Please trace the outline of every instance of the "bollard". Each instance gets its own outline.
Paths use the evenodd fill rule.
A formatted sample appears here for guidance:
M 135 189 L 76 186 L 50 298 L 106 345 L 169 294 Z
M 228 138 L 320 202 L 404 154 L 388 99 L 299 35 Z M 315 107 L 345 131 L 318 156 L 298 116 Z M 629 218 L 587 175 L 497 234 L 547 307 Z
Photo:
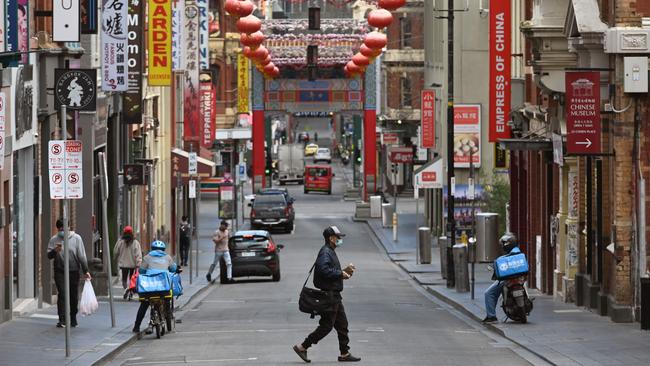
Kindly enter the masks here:
M 445 236 L 441 236 L 438 240 L 440 254 L 441 268 L 441 275 L 442 279 L 446 279 L 447 275 L 447 254 L 448 238 Z
M 470 290 L 469 285 L 468 258 L 468 250 L 466 245 L 460 244 L 453 245 L 454 274 L 455 278 L 455 288 L 457 292 L 467 292 Z
M 398 216 L 396 212 L 393 212 L 393 217 L 392 221 L 393 229 L 393 239 L 396 243 L 398 240 L 397 236 L 398 232 Z
M 418 264 L 431 264 L 431 235 L 429 227 L 419 227 L 418 230 Z
M 468 255 L 468 260 L 470 264 L 471 268 L 470 278 L 471 298 L 473 301 L 475 298 L 475 274 L 476 252 L 476 245 L 477 241 L 475 237 L 469 238 Z
M 393 205 L 389 203 L 383 203 L 381 204 L 382 216 L 382 226 L 385 228 L 391 227 L 392 223 L 392 218 L 394 210 L 393 209 Z

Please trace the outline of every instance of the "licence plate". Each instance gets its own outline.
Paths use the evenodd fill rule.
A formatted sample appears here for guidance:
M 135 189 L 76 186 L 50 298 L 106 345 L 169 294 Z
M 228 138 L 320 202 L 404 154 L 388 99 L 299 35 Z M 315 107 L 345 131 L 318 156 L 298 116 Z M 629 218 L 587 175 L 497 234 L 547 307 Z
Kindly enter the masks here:
M 252 257 L 256 255 L 256 253 L 254 252 L 242 252 L 240 255 L 240 256 L 245 257 Z
M 519 297 L 524 295 L 524 290 L 516 290 L 512 292 L 514 298 L 515 297 Z

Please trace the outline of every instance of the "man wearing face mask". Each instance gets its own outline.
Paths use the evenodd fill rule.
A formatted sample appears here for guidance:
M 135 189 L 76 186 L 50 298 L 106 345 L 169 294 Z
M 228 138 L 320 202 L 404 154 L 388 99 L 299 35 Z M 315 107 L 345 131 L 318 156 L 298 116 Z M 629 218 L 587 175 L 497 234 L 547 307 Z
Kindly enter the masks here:
M 88 267 L 84 245 L 81 236 L 70 229 L 68 236 L 69 268 L 70 304 L 71 327 L 77 327 L 77 323 L 76 316 L 78 308 L 80 271 L 83 271 L 86 279 L 91 279 Z M 64 271 L 65 265 L 63 248 L 64 240 L 64 230 L 63 221 L 60 219 L 56 221 L 57 234 L 50 239 L 48 246 L 48 258 L 53 260 L 55 282 L 57 289 L 57 308 L 59 320 L 56 326 L 60 328 L 65 327 L 65 292 Z
M 340 354 L 338 362 L 356 362 L 362 360 L 349 352 L 348 323 L 341 295 L 343 288 L 343 280 L 350 279 L 355 270 L 355 266 L 350 264 L 342 270 L 335 249 L 341 247 L 345 235 L 335 226 L 330 226 L 324 230 L 323 234 L 326 244 L 319 250 L 314 269 L 314 286 L 323 291 L 329 292 L 334 302 L 330 310 L 320 314 L 319 326 L 300 344 L 292 348 L 304 362 L 311 362 L 307 357 L 307 349 L 317 343 L 335 329 L 338 335 Z

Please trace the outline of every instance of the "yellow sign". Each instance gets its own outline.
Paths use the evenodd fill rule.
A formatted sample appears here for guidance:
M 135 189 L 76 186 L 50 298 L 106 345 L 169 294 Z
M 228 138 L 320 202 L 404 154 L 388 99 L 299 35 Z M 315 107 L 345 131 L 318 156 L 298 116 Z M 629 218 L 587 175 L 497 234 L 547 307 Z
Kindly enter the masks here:
M 249 113 L 249 61 L 243 54 L 239 54 L 238 57 L 237 69 L 238 77 L 238 113 Z
M 171 0 L 148 0 L 148 22 L 149 26 L 148 33 L 148 84 L 152 86 L 171 86 L 172 76 L 172 53 Z

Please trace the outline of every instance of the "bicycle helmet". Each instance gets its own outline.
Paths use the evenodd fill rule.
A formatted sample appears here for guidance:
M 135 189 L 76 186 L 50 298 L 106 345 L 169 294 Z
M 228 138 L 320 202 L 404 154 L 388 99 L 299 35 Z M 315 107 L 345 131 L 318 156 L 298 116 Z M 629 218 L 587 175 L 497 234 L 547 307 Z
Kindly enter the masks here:
M 503 247 L 504 253 L 508 253 L 513 249 L 518 246 L 516 237 L 513 233 L 509 232 L 507 232 L 499 239 L 500 243 Z
M 155 240 L 151 245 L 152 250 L 158 250 L 165 251 L 166 247 L 166 245 L 163 241 L 157 240 Z

